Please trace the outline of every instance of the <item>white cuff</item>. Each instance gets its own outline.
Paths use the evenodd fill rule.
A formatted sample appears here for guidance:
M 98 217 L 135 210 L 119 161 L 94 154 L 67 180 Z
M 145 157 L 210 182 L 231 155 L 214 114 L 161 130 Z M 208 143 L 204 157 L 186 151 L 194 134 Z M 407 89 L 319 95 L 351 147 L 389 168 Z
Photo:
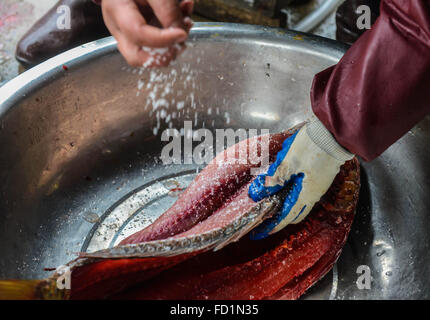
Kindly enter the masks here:
M 312 118 L 306 126 L 306 132 L 309 137 L 317 146 L 323 150 L 328 154 L 334 158 L 340 161 L 344 162 L 353 159 L 354 155 L 345 149 L 338 143 L 330 132 L 323 124 L 320 120 L 316 118 Z

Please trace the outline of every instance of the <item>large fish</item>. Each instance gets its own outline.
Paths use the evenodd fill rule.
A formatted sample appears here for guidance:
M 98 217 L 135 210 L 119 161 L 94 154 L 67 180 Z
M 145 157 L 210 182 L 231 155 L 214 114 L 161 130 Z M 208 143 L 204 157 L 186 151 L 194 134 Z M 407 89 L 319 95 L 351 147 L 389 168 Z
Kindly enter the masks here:
M 247 235 L 254 227 L 278 211 L 283 201 L 283 192 L 255 204 L 248 196 L 248 188 L 253 178 L 251 170 L 261 164 L 238 160 L 241 156 L 241 146 L 257 146 L 256 152 L 258 156 L 267 156 L 271 162 L 281 148 L 284 140 L 296 131 L 297 127 L 286 132 L 270 135 L 269 155 L 262 153 L 261 144 L 265 137 L 256 137 L 241 142 L 221 153 L 200 173 L 186 191 L 180 195 L 175 204 L 150 226 L 122 241 L 118 247 L 90 253 L 81 253 L 78 258 L 59 268 L 50 278 L 36 281 L 0 281 L 0 298 L 11 298 L 126 299 L 296 299 L 330 270 L 340 253 L 349 232 L 358 198 L 359 186 L 359 165 L 356 159 L 348 162 L 342 167 L 331 188 L 302 223 L 289 226 L 278 233 L 264 240 L 252 241 Z M 71 270 L 71 290 L 61 290 L 57 289 L 57 281 L 65 270 Z

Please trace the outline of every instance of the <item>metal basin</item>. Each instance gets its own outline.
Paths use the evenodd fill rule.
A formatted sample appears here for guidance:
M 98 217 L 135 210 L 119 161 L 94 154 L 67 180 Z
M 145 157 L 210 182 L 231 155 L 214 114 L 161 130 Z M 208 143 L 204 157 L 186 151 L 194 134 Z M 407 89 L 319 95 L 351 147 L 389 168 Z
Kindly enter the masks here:
M 185 120 L 192 120 L 194 129 L 241 128 L 269 129 L 273 132 L 288 128 L 308 118 L 310 114 L 309 91 L 313 75 L 338 61 L 346 48 L 336 42 L 308 35 L 253 26 L 221 24 L 198 24 L 192 33 L 189 47 L 171 67 L 161 70 L 136 70 L 128 67 L 118 52 L 114 40 L 108 38 L 79 47 L 39 65 L 3 86 L 0 90 L 0 278 L 39 278 L 47 276 L 46 267 L 56 267 L 74 258 L 76 252 L 112 246 L 128 234 L 149 224 L 176 200 L 171 187 L 185 187 L 197 172 L 199 165 L 163 165 L 159 159 L 162 147 L 161 134 L 169 125 L 178 129 L 183 128 Z M 370 163 L 363 163 L 363 182 L 358 212 L 347 244 L 335 268 L 304 296 L 308 299 L 325 299 L 430 298 L 429 246 L 430 200 L 429 194 L 430 164 L 429 142 L 430 134 L 430 120 L 428 116 L 381 157 Z M 372 277 L 371 288 L 361 290 L 356 286 L 359 265 L 368 265 Z

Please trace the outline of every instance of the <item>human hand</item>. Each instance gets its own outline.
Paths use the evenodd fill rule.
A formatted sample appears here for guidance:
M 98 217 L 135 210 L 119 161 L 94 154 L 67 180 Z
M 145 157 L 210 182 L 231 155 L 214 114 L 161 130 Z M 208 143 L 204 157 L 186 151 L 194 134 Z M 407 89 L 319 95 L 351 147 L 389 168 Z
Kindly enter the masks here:
M 293 135 L 284 141 L 282 150 L 277 155 L 276 161 L 269 168 L 267 173 L 259 175 L 252 183 L 249 189 L 249 196 L 256 202 L 287 188 L 286 197 L 281 211 L 254 229 L 250 236 L 255 240 L 264 238 L 279 231 L 289 224 L 295 224 L 301 222 L 309 213 L 313 207 L 329 189 L 341 167 L 347 160 L 351 160 L 354 156 L 339 145 L 331 134 L 318 119 L 313 119 Z
M 128 63 L 133 66 L 157 67 L 168 65 L 185 47 L 184 43 L 188 37 L 188 33 L 192 26 L 191 16 L 193 8 L 193 0 L 184 0 L 179 3 L 178 0 L 103 0 L 101 3 L 104 20 L 107 27 L 118 43 L 118 48 Z

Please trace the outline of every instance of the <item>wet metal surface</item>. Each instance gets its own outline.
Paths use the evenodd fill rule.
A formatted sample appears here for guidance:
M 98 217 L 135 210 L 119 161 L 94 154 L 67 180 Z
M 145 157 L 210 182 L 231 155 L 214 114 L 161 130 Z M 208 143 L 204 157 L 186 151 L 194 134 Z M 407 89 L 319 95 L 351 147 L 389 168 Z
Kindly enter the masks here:
M 116 244 L 119 239 L 149 223 L 174 202 L 176 194 L 171 189 L 186 187 L 197 170 L 197 165 L 162 165 L 159 159 L 162 147 L 161 132 L 170 126 L 181 130 L 185 120 L 193 121 L 193 128 L 241 128 L 270 129 L 273 133 L 293 126 L 310 117 L 309 90 L 314 74 L 337 62 L 346 48 L 329 40 L 277 29 L 202 23 L 193 30 L 189 46 L 174 66 L 157 71 L 130 69 L 117 51 L 113 40 L 108 38 L 75 49 L 57 57 L 23 74 L 0 89 L 0 182 L 0 278 L 39 278 L 47 275 L 42 268 L 58 266 L 74 258 L 77 251 Z M 429 140 L 430 136 L 430 118 L 427 117 L 376 161 L 363 164 L 362 187 L 357 215 L 347 243 L 336 267 L 303 298 L 310 299 L 331 299 L 430 298 L 429 244 L 430 202 L 429 194 L 430 164 Z M 372 281 L 370 290 L 357 289 L 357 267 L 367 265 L 371 271 Z

